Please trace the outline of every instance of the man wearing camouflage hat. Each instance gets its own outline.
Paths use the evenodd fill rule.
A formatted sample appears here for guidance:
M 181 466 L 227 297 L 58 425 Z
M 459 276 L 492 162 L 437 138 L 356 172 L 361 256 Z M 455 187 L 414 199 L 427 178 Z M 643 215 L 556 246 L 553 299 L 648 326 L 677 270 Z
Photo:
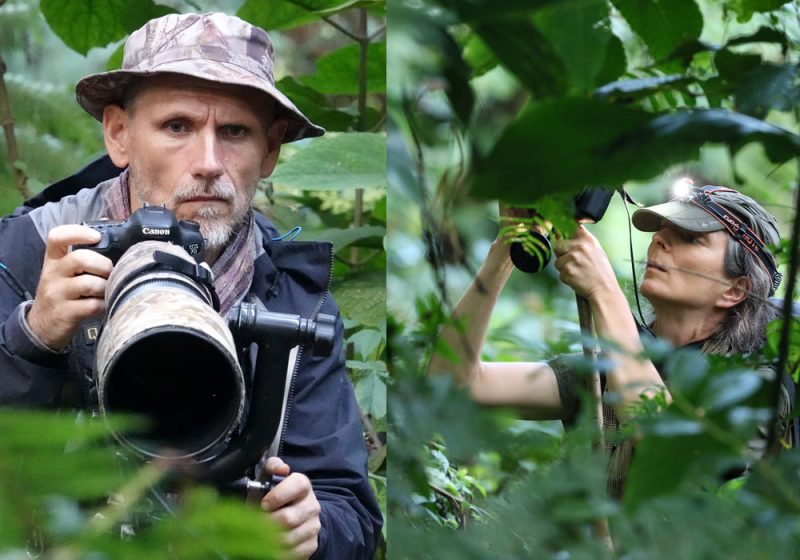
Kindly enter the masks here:
M 100 233 L 79 223 L 101 219 L 124 220 L 145 204 L 164 204 L 180 218 L 197 221 L 206 242 L 206 261 L 211 267 L 222 314 L 244 298 L 257 298 L 270 310 L 309 315 L 318 311 L 337 316 L 335 348 L 330 358 L 298 357 L 293 377 L 287 385 L 280 431 L 267 455 L 266 470 L 285 477 L 261 501 L 262 508 L 287 528 L 287 540 L 299 558 L 367 558 L 373 555 L 381 524 L 380 513 L 367 480 L 366 455 L 358 409 L 343 363 L 343 326 L 329 292 L 330 244 L 292 244 L 280 241 L 273 225 L 250 207 L 258 181 L 273 172 L 282 143 L 321 135 L 325 131 L 312 123 L 274 86 L 272 44 L 264 31 L 237 18 L 221 14 L 171 14 L 149 22 L 127 39 L 122 70 L 87 76 L 76 87 L 78 103 L 103 124 L 105 144 L 113 164 L 124 172 L 112 179 L 65 194 L 63 184 L 45 191 L 0 223 L 0 261 L 5 267 L 0 289 L 0 403 L 54 406 L 94 406 L 87 380 L 93 379 L 94 346 L 83 325 L 105 311 L 104 292 L 113 263 L 103 255 L 71 246 L 98 243 Z

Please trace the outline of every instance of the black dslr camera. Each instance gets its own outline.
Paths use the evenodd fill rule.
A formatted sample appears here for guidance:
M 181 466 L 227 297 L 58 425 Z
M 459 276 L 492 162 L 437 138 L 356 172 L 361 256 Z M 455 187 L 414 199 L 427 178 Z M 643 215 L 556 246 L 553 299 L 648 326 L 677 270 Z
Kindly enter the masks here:
M 549 262 L 552 251 L 549 239 L 549 232 L 542 233 L 533 227 L 528 233 L 533 241 L 527 249 L 524 242 L 512 242 L 510 248 L 510 257 L 515 267 L 527 273 L 535 273 L 541 271 Z M 615 191 L 596 187 L 585 189 L 573 199 L 575 221 L 581 223 L 596 223 L 602 218 Z M 533 215 L 537 214 L 532 210 Z
M 198 262 L 202 262 L 205 243 L 198 223 L 191 220 L 177 220 L 175 213 L 163 206 L 145 206 L 133 212 L 127 220 L 119 221 L 100 220 L 82 223 L 100 232 L 103 238 L 95 245 L 76 245 L 75 249 L 88 248 L 110 258 L 115 264 L 125 251 L 134 244 L 148 240 L 165 241 L 181 247 Z

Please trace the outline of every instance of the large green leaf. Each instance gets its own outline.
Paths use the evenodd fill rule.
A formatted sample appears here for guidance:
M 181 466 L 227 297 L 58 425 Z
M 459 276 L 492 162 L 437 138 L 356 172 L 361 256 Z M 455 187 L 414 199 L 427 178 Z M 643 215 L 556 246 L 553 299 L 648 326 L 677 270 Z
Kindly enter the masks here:
M 453 10 L 462 22 L 485 22 L 494 18 L 506 18 L 510 16 L 519 16 L 547 6 L 553 4 L 560 4 L 567 3 L 563 0 L 472 0 L 468 1 L 458 0 L 440 0 L 441 4 Z
M 688 483 L 700 488 L 705 478 L 718 474 L 717 469 L 718 463 L 714 460 L 724 456 L 725 448 L 721 443 L 705 433 L 694 435 L 677 435 L 670 437 L 660 437 L 653 434 L 648 435 L 636 446 L 636 457 L 632 464 L 626 483 L 624 501 L 626 509 L 634 511 L 650 499 L 660 496 L 675 494 Z
M 290 29 L 318 20 L 319 16 L 310 11 L 287 0 L 271 0 L 267 2 L 260 0 L 247 0 L 237 11 L 237 16 L 251 23 L 269 31 L 274 30 Z
M 791 111 L 798 98 L 798 91 L 795 84 L 797 78 L 798 66 L 793 64 L 779 65 L 760 65 L 747 73 L 740 83 L 736 95 L 736 109 L 741 112 L 759 118 L 765 118 L 770 109 L 775 109 L 783 111 Z
M 347 318 L 354 319 L 367 326 L 379 328 L 383 328 L 386 317 L 386 289 L 385 270 L 368 270 L 351 274 L 335 284 L 332 291 L 343 313 Z
M 71 48 L 84 55 L 93 47 L 102 47 L 119 40 L 140 27 L 150 19 L 176 11 L 166 6 L 156 4 L 151 0 L 144 0 L 133 2 L 126 0 L 88 0 L 77 2 L 73 0 L 41 0 L 40 5 L 43 15 L 54 32 Z
M 315 140 L 292 156 L 288 161 L 278 166 L 271 179 L 275 184 L 308 190 L 337 190 L 357 188 L 384 187 L 386 180 L 386 135 L 374 133 L 346 133 Z
M 326 94 L 347 95 L 357 95 L 360 90 L 360 45 L 353 43 L 320 57 L 317 63 L 317 70 L 315 74 L 301 77 L 300 80 L 306 85 Z M 383 93 L 386 89 L 386 43 L 370 43 L 367 50 L 366 71 L 366 90 L 370 93 Z
M 295 28 L 341 11 L 357 7 L 379 7 L 384 4 L 383 0 L 246 0 L 237 12 L 237 16 L 263 28 L 267 30 L 278 30 Z
M 329 131 L 346 131 L 352 127 L 355 121 L 355 117 L 334 107 L 323 94 L 310 87 L 302 84 L 293 77 L 288 76 L 275 83 L 278 89 L 288 96 L 297 107 L 312 121 Z
M 724 110 L 689 110 L 666 114 L 656 115 L 631 107 L 622 107 L 587 99 L 565 99 L 535 106 L 525 112 L 506 129 L 490 155 L 481 165 L 474 184 L 474 192 L 481 196 L 516 203 L 529 203 L 546 193 L 575 192 L 587 185 L 617 186 L 626 181 L 653 177 L 671 165 L 695 157 L 700 147 L 707 143 L 723 143 L 736 150 L 746 143 L 756 141 L 763 143 L 767 155 L 773 162 L 783 162 L 795 157 L 800 149 L 800 136 L 748 116 Z
M 505 20 L 493 19 L 487 22 L 475 23 L 474 30 L 494 53 L 499 61 L 537 98 L 544 98 L 562 94 L 566 88 L 566 72 L 564 65 L 547 40 L 533 23 L 524 19 L 509 19 Z
M 664 59 L 684 43 L 688 43 L 699 38 L 703 27 L 703 16 L 695 0 L 611 0 L 631 27 L 647 45 L 651 56 L 657 60 Z
M 570 89 L 576 93 L 588 91 L 603 81 L 598 81 L 599 73 L 603 70 L 607 52 L 607 45 L 613 36 L 610 27 L 608 4 L 605 0 L 591 0 L 578 3 L 574 2 L 554 4 L 537 12 L 534 17 L 537 26 L 563 62 L 569 78 Z M 617 68 L 605 70 L 616 78 L 625 70 L 624 59 L 613 61 Z

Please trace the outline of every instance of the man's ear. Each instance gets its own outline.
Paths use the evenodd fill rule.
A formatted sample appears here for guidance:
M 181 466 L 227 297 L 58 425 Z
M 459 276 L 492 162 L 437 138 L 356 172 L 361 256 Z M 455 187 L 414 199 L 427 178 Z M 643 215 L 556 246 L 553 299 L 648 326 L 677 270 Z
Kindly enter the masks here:
M 730 280 L 730 286 L 721 294 L 717 303 L 719 307 L 729 309 L 741 303 L 747 296 L 750 289 L 750 282 L 744 275 Z
M 107 105 L 103 112 L 103 121 L 104 141 L 106 149 L 111 159 L 116 166 L 122 168 L 126 167 L 130 160 L 130 151 L 128 142 L 129 124 L 129 116 L 127 112 L 118 105 Z
M 261 164 L 261 178 L 266 178 L 272 173 L 276 165 L 279 156 L 283 138 L 288 126 L 288 121 L 285 119 L 279 119 L 272 122 L 267 132 L 267 152 Z

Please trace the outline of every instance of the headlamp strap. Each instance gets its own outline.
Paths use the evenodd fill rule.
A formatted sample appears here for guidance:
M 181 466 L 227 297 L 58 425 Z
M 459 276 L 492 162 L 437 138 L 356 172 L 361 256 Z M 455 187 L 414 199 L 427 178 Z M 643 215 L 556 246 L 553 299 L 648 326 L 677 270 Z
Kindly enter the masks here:
M 723 225 L 730 235 L 755 257 L 768 273 L 772 283 L 773 292 L 776 290 L 783 276 L 778 272 L 776 262 L 764 243 L 750 227 L 723 206 L 713 201 L 711 195 L 720 192 L 737 192 L 724 187 L 706 186 L 698 190 L 695 195 L 689 198 L 689 202 L 699 207 L 708 213 Z

